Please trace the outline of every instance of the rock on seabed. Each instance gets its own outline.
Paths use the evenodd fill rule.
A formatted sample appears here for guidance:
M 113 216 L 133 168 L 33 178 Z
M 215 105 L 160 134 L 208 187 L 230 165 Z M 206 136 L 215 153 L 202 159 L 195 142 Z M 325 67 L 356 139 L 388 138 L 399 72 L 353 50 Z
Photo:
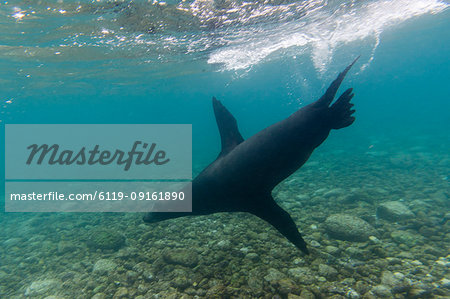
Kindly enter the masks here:
M 93 273 L 104 275 L 110 274 L 115 271 L 115 270 L 117 267 L 116 262 L 115 264 L 112 260 L 106 259 L 99 259 L 94 265 L 93 269 Z
M 198 263 L 198 255 L 195 251 L 186 249 L 167 249 L 163 254 L 163 258 L 166 263 L 171 264 L 180 265 L 192 268 L 196 266 Z
M 44 279 L 46 280 L 41 280 L 35 281 L 27 288 L 24 294 L 26 296 L 40 296 L 45 294 L 51 291 L 54 291 L 59 288 L 61 284 L 58 280 L 54 279 Z
M 335 214 L 328 217 L 325 222 L 325 227 L 328 234 L 333 237 L 339 239 L 350 241 L 354 241 L 363 242 L 368 240 L 369 236 L 377 235 L 377 231 L 368 223 L 362 219 L 358 217 L 350 215 L 342 214 Z
M 117 250 L 124 246 L 126 240 L 124 236 L 120 233 L 113 230 L 107 229 L 98 229 L 91 231 L 87 243 L 90 248 L 95 249 L 99 249 L 103 250 L 106 249 L 113 250 Z
M 411 218 L 415 217 L 414 216 L 413 212 L 406 206 L 402 203 L 398 201 L 389 201 L 380 204 L 377 209 L 377 216 L 384 219 L 394 221 L 403 220 Z

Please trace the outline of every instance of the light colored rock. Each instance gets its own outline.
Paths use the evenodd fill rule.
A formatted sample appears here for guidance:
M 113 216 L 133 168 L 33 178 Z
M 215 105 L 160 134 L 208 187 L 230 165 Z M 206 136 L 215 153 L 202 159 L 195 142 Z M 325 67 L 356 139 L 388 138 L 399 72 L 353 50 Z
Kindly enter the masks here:
M 346 248 L 345 252 L 351 257 L 359 260 L 363 260 L 367 259 L 366 253 L 362 250 L 356 247 L 351 246 L 347 248 Z
M 250 249 L 247 247 L 243 247 L 239 249 L 240 251 L 241 252 L 245 254 L 249 253 Z
M 377 216 L 384 219 L 393 221 L 397 221 L 407 219 L 415 217 L 414 216 L 413 212 L 406 206 L 402 203 L 398 201 L 389 201 L 380 204 L 377 209 Z
M 66 241 L 60 241 L 58 244 L 58 253 L 60 254 L 73 253 L 77 248 L 74 243 Z
M 400 244 L 404 244 L 410 248 L 411 248 L 423 242 L 423 238 L 421 235 L 417 234 L 409 233 L 411 232 L 403 231 L 396 230 L 392 232 L 391 233 L 391 238 L 396 242 Z
M 380 244 L 381 242 L 377 237 L 373 236 L 369 236 L 369 240 L 374 244 Z
M 327 198 L 336 197 L 340 196 L 343 192 L 343 190 L 339 188 L 334 188 L 336 189 L 332 189 L 328 191 L 323 194 L 323 197 Z
M 436 264 L 449 268 L 450 268 L 450 255 L 445 256 L 447 257 L 440 257 L 438 258 L 440 259 L 436 260 Z
M 19 245 L 21 243 L 21 239 L 19 238 L 11 238 L 6 240 L 2 243 L 4 247 L 11 247 Z
M 302 265 L 306 265 L 306 263 L 304 259 L 300 258 L 296 258 L 293 260 L 293 264 L 296 265 L 300 266 Z
M 392 298 L 392 293 L 390 289 L 386 286 L 382 285 L 377 285 L 372 288 L 371 291 L 377 298 Z
M 311 241 L 310 242 L 310 246 L 313 247 L 317 248 L 321 247 L 321 244 L 318 242 L 314 240 L 313 240 Z
M 358 217 L 350 215 L 342 214 L 335 214 L 328 217 L 325 222 L 325 227 L 328 234 L 332 237 L 339 239 L 350 241 L 358 241 L 360 242 L 367 241 L 370 236 L 376 236 L 377 234 L 376 230 L 368 223 L 362 219 Z
M 268 282 L 277 281 L 275 280 L 280 280 L 286 277 L 284 274 L 277 270 L 273 268 L 270 268 L 266 276 L 264 276 L 264 279 Z
M 381 278 L 381 282 L 382 284 L 390 287 L 392 292 L 394 293 L 398 293 L 405 292 L 410 289 L 411 286 L 411 282 L 406 278 L 404 274 L 397 272 L 393 273 L 389 271 L 383 271 Z
M 44 279 L 46 280 L 42 280 L 34 281 L 25 291 L 25 296 L 40 296 L 48 293 L 57 291 L 61 286 L 61 282 L 55 279 Z
M 245 257 L 250 260 L 255 262 L 258 261 L 260 260 L 258 259 L 260 259 L 258 254 L 254 253 L 248 253 Z
M 397 254 L 398 259 L 399 258 L 406 259 L 412 259 L 410 260 L 414 259 L 414 254 L 409 251 L 403 251 Z
M 305 299 L 314 299 L 317 297 L 312 292 L 306 289 L 304 289 L 301 291 L 300 298 Z
M 114 272 L 118 265 L 111 260 L 107 259 L 99 259 L 94 265 L 93 269 L 93 273 L 100 275 L 108 275 Z
M 294 278 L 298 278 L 302 276 L 303 275 L 311 275 L 312 273 L 312 271 L 307 267 L 295 267 L 297 268 L 292 268 L 288 270 L 289 277 L 290 276 Z
M 302 283 L 303 284 L 307 285 L 315 283 L 317 279 L 313 274 L 311 270 L 307 267 L 295 267 L 297 268 L 292 268 L 288 270 L 288 275 L 292 278 Z
M 445 288 L 450 289 L 450 279 L 448 279 L 444 277 L 445 278 L 442 278 L 439 282 L 440 285 Z
M 337 278 L 338 274 L 337 270 L 334 268 L 328 265 L 324 264 L 319 264 L 319 275 L 323 276 L 327 278 L 327 280 L 334 280 Z
M 180 265 L 193 268 L 194 267 L 198 264 L 198 255 L 194 250 L 186 249 L 167 249 L 163 254 L 163 258 L 166 263 L 171 264 Z
M 107 298 L 105 294 L 103 293 L 97 293 L 90 299 L 105 299 Z
M 231 248 L 231 242 L 228 240 L 222 240 L 217 243 L 217 247 L 224 249 L 228 249 Z
M 116 292 L 113 297 L 113 299 L 118 299 L 129 298 L 129 293 L 128 289 L 124 287 L 120 287 Z
M 359 299 L 361 297 L 359 293 L 352 289 L 349 289 L 346 294 L 346 297 L 350 299 Z
M 418 260 L 414 260 L 410 262 L 413 266 L 421 266 L 424 264 L 420 261 Z
M 332 255 L 335 255 L 339 253 L 340 251 L 341 250 L 337 247 L 329 245 L 330 246 L 326 246 L 325 249 L 326 252 Z

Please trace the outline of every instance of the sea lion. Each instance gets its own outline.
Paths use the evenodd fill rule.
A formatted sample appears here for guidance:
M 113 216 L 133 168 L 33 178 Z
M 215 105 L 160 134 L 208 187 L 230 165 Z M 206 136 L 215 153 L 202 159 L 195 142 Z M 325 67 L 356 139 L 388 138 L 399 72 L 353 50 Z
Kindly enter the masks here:
M 192 212 L 173 212 L 147 213 L 144 217 L 144 221 L 150 223 L 183 216 L 204 215 L 220 212 L 246 212 L 256 215 L 271 224 L 283 235 L 298 248 L 305 253 L 309 253 L 307 246 L 290 215 L 275 202 L 271 194 L 273 188 L 297 170 L 307 161 L 311 154 L 327 137 L 332 129 L 340 129 L 351 125 L 354 121 L 353 111 L 350 101 L 353 97 L 352 88 L 347 89 L 335 103 L 331 104 L 342 81 L 349 70 L 357 62 L 358 57 L 333 81 L 323 96 L 316 101 L 300 109 L 287 118 L 264 129 L 245 141 L 238 129 L 237 122 L 231 113 L 214 97 L 212 101 L 217 123 L 221 138 L 222 149 L 216 160 L 204 169 L 192 182 Z

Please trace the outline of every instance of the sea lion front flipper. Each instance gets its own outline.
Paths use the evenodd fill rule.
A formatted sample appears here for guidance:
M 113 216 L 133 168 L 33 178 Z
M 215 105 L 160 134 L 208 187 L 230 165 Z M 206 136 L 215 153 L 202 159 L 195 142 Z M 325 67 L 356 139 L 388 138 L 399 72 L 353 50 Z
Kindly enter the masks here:
M 249 212 L 268 222 L 280 232 L 284 236 L 305 254 L 309 254 L 309 250 L 307 249 L 307 245 L 297 228 L 295 223 L 289 214 L 276 203 L 270 194 L 262 197 L 264 197 L 257 205 L 253 206 Z

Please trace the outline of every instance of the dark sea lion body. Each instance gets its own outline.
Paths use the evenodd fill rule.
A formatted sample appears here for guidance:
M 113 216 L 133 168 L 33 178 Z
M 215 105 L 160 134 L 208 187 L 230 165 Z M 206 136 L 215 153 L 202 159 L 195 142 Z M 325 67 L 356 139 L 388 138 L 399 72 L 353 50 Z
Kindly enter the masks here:
M 318 100 L 300 109 L 287 118 L 259 132 L 250 138 L 244 141 L 238 129 L 236 120 L 226 108 L 217 100 L 213 97 L 213 107 L 221 136 L 222 150 L 217 159 L 202 171 L 192 182 L 192 213 L 148 213 L 143 220 L 147 222 L 154 222 L 184 216 L 203 215 L 221 212 L 249 212 L 267 221 L 303 252 L 308 253 L 306 244 L 289 214 L 276 204 L 271 195 L 272 189 L 302 166 L 308 159 L 313 151 L 326 139 L 332 129 L 339 129 L 351 125 L 354 120 L 351 100 L 353 96 L 352 89 L 346 90 L 335 103 L 330 106 L 338 89 L 346 74 L 356 61 L 356 60 L 335 79 L 322 97 Z

